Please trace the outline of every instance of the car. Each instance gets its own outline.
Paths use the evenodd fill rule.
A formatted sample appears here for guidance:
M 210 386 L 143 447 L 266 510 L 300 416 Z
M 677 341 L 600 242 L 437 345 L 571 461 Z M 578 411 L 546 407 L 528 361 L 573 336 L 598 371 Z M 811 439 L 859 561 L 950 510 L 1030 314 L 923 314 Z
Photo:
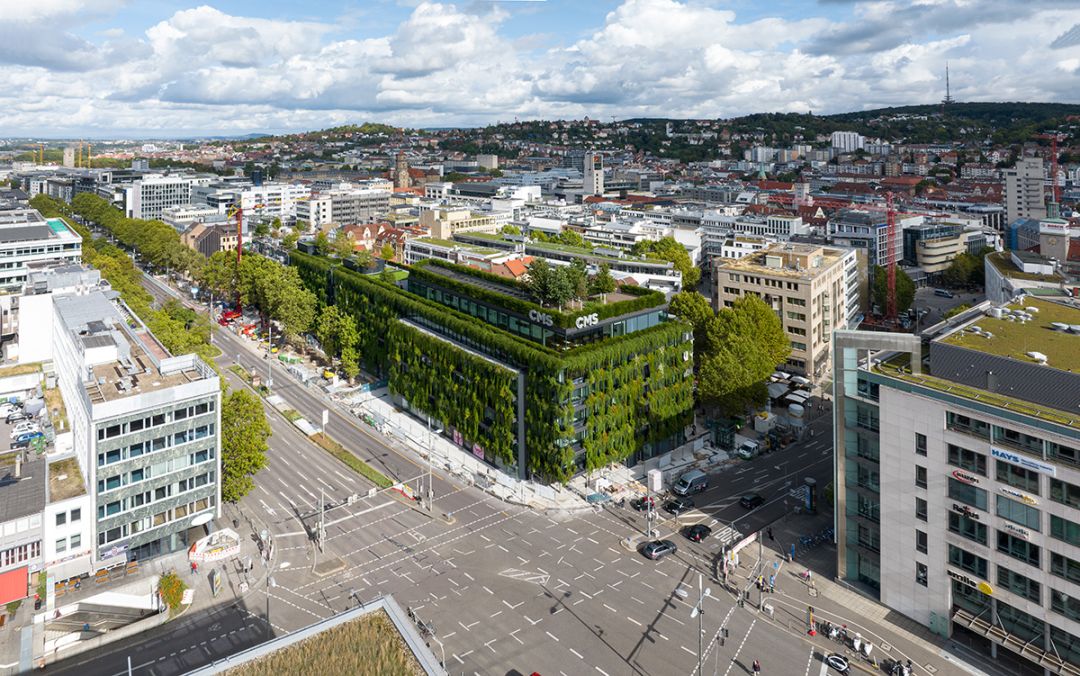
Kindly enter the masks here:
M 34 423 L 28 421 L 24 421 L 15 425 L 12 429 L 10 435 L 12 439 L 23 434 L 40 431 L 40 428 Z
M 12 441 L 9 447 L 9 450 L 21 450 L 30 447 L 30 443 L 29 439 L 24 441 Z
M 642 552 L 647 558 L 654 560 L 658 560 L 677 551 L 677 546 L 672 540 L 656 540 L 648 543 L 643 547 Z
M 22 441 L 30 442 L 37 438 L 45 436 L 42 432 L 37 431 L 23 434 L 15 438 L 14 441 L 17 443 L 24 442 Z
M 694 524 L 683 529 L 682 534 L 689 540 L 693 542 L 701 542 L 710 536 L 712 531 L 710 527 L 704 524 Z
M 655 509 L 655 500 L 650 496 L 642 496 L 631 501 L 631 506 L 637 511 L 646 511 L 650 509 Z
M 825 659 L 825 663 L 830 667 L 840 673 L 845 674 L 849 673 L 849 664 L 847 659 L 841 655 L 833 653 L 828 655 Z
M 664 510 L 675 516 L 677 516 L 693 508 L 694 506 L 694 502 L 691 498 L 685 497 L 677 497 L 665 503 Z
M 7 415 L 5 419 L 8 424 L 12 424 L 14 422 L 24 421 L 29 419 L 29 416 L 25 412 L 21 411 L 17 411 Z
M 753 509 L 763 504 L 765 499 L 758 493 L 748 493 L 740 498 L 740 505 L 747 509 Z
M 6 416 L 16 412 L 21 412 L 21 407 L 16 403 L 8 401 L 0 402 L 0 415 Z

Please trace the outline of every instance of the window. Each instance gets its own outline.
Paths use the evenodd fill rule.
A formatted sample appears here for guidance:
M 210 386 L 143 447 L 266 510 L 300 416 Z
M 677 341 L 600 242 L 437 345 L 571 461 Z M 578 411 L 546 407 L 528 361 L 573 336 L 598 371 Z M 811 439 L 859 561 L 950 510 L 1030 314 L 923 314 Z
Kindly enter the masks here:
M 81 519 L 81 508 L 76 508 L 71 511 L 70 516 L 70 521 L 73 523 L 79 522 Z
M 973 574 L 980 578 L 986 579 L 987 575 L 987 561 L 981 557 L 954 546 L 950 544 L 948 547 L 949 563 Z
M 990 425 L 982 421 L 970 418 L 967 416 L 951 412 L 946 412 L 946 427 L 949 429 L 978 437 L 985 440 L 990 440 L 991 436 Z
M 1050 496 L 1051 500 L 1064 504 L 1071 507 L 1080 507 L 1080 487 L 1051 477 L 1050 482 Z
M 922 456 L 927 456 L 927 437 L 920 433 L 915 433 L 915 453 Z
M 916 582 L 924 587 L 928 585 L 928 570 L 926 565 L 916 561 Z
M 110 516 L 116 514 L 120 512 L 122 508 L 122 502 L 118 500 L 108 504 L 105 507 L 105 515 Z
M 67 538 L 61 538 L 56 540 L 55 544 L 56 552 L 59 553 L 66 551 L 67 547 Z
M 1036 581 L 1002 566 L 997 565 L 997 579 L 998 585 L 1005 589 L 1036 603 L 1041 605 L 1041 585 Z
M 134 444 L 129 447 L 129 458 L 133 458 L 141 456 L 144 452 L 144 444 L 140 442 L 141 443 Z
M 921 498 L 915 497 L 915 513 L 918 518 L 923 521 L 928 521 L 927 508 L 927 501 Z
M 1019 489 L 1039 495 L 1039 475 L 1037 472 L 998 460 L 996 463 L 996 476 L 997 480 L 1008 484 Z
M 915 465 L 915 483 L 917 487 L 923 488 L 927 488 L 927 484 L 928 480 L 926 467 Z
M 1025 562 L 1037 567 L 1040 565 L 1040 548 L 1037 546 L 1023 539 L 999 530 L 997 533 L 997 550 Z
M 75 549 L 81 546 L 81 534 L 77 533 L 70 537 L 70 548 Z
M 1055 612 L 1060 614 L 1070 619 L 1080 621 L 1080 600 L 1065 593 L 1051 589 L 1051 609 Z
M 99 480 L 99 492 L 110 490 L 120 487 L 121 483 L 121 478 L 118 474 L 117 476 L 109 477 L 103 480 Z
M 144 480 L 144 469 L 139 469 L 135 470 L 132 470 L 130 474 L 130 482 L 133 483 L 139 482 Z
M 157 426 L 165 424 L 165 414 L 159 414 L 153 416 L 151 420 L 151 426 Z
M 988 544 L 987 526 L 972 518 L 954 511 L 950 511 L 948 517 L 948 526 L 949 530 L 984 546 Z
M 928 537 L 926 532 L 920 530 L 916 530 L 916 550 L 922 553 L 927 553 L 928 549 Z
M 1063 555 L 1051 552 L 1051 573 L 1069 581 L 1080 584 L 1080 562 L 1074 560 Z
M 137 419 L 129 422 L 129 430 L 132 432 L 140 431 L 145 428 L 145 423 L 144 419 Z
M 67 516 L 66 512 L 60 512 L 55 515 L 56 526 L 61 526 L 65 524 Z
M 1030 435 L 1007 428 L 995 426 L 993 436 L 995 442 L 1014 447 L 1014 448 L 1041 456 L 1043 452 L 1043 443 L 1041 439 Z
M 184 408 L 176 409 L 173 414 L 173 420 L 177 421 L 185 419 L 188 417 L 188 410 L 185 406 Z
M 987 491 L 962 482 L 952 477 L 948 477 L 948 497 L 959 501 L 982 510 L 987 510 Z
M 1041 531 L 1041 514 L 1039 510 L 1032 507 L 1021 502 L 998 495 L 996 499 L 997 501 L 997 515 L 1008 520 L 1036 531 Z
M 956 446 L 952 444 L 948 444 L 948 460 L 949 464 L 972 472 L 983 476 L 987 476 L 987 459 L 985 455 Z
M 1047 442 L 1049 456 L 1057 460 L 1071 464 L 1075 466 L 1080 466 L 1080 450 L 1061 445 L 1054 442 Z
M 1073 545 L 1080 546 L 1080 524 L 1065 519 L 1055 515 L 1051 515 L 1050 519 L 1051 525 L 1051 536 L 1055 538 L 1066 542 Z
M 154 500 L 161 500 L 169 496 L 170 491 L 168 486 L 162 486 L 155 489 Z

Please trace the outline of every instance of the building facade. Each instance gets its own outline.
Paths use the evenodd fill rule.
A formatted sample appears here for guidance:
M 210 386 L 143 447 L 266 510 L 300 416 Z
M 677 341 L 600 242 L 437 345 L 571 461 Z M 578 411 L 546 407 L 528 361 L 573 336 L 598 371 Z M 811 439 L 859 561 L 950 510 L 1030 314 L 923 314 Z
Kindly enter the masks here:
M 130 218 L 148 220 L 161 219 L 166 207 L 187 206 L 192 203 L 192 182 L 190 177 L 155 175 L 150 175 L 134 182 L 124 190 L 125 215 Z
M 20 290 L 26 282 L 31 270 L 36 267 L 77 263 L 81 261 L 82 239 L 78 234 L 67 227 L 61 219 L 46 219 L 35 209 L 0 210 L 0 289 L 10 292 Z
M 1045 179 L 1042 159 L 1037 157 L 1026 157 L 1018 160 L 1014 167 L 1003 171 L 1006 222 L 1010 224 L 1021 218 L 1038 220 L 1047 217 L 1044 191 Z
M 1013 306 L 995 309 L 942 330 L 930 340 L 928 362 L 919 336 L 848 331 L 835 336 L 835 487 L 839 576 L 878 597 L 883 604 L 940 634 L 990 654 L 1008 674 L 1076 673 L 1080 668 L 1080 424 L 1074 416 L 1080 401 L 1080 377 L 1075 372 L 1078 336 L 1052 328 L 1056 322 L 1080 322 L 1080 310 L 1067 305 L 1030 298 Z

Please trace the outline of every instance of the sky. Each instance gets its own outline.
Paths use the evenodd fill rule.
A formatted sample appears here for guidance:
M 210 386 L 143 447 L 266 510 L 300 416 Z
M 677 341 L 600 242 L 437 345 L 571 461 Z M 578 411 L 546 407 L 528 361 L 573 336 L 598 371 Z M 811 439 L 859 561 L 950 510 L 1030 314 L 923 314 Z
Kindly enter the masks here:
M 945 94 L 944 69 L 949 63 L 953 98 L 962 101 L 1080 102 L 1080 0 L 466 0 L 455 3 L 408 0 L 219 0 L 204 5 L 152 0 L 0 0 L 0 137 L 35 136 L 72 138 L 168 137 L 298 131 L 368 121 L 411 127 L 475 126 L 518 119 L 724 118 L 757 112 L 841 112 L 939 101 Z

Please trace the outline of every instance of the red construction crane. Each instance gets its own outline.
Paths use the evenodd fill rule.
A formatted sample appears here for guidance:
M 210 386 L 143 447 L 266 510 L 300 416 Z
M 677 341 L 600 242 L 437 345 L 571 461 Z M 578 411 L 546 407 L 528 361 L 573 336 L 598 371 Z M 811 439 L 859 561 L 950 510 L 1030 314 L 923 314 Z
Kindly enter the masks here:
M 235 216 L 236 220 L 237 234 L 237 276 L 239 276 L 240 265 L 242 260 L 243 240 L 242 236 L 243 220 L 243 213 L 241 207 L 238 205 L 231 208 L 227 215 L 227 219 Z M 237 289 L 236 306 L 237 311 L 242 309 L 239 289 Z
M 1057 146 L 1059 139 L 1064 139 L 1064 135 L 1060 133 L 1055 132 L 1053 133 L 1044 133 L 1036 134 L 1034 138 L 1047 139 L 1051 140 L 1051 165 L 1050 169 L 1051 185 L 1051 198 L 1054 203 L 1060 203 L 1059 197 L 1058 172 L 1059 168 L 1058 161 L 1058 148 Z

